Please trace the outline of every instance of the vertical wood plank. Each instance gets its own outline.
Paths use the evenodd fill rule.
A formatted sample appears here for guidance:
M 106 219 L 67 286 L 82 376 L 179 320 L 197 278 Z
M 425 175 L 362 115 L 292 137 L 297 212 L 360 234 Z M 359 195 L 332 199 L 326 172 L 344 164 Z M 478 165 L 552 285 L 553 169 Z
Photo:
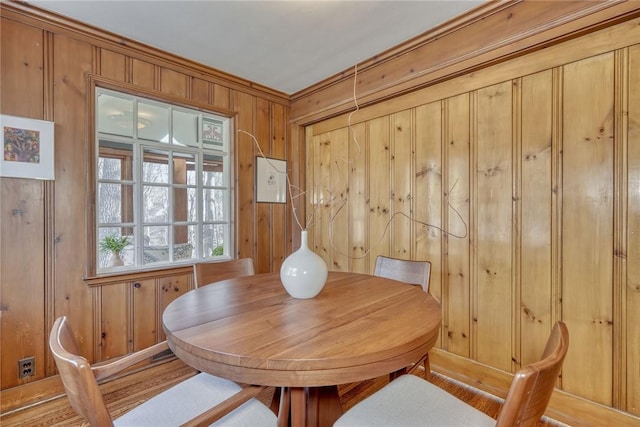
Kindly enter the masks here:
M 235 159 L 235 178 L 234 187 L 236 201 L 235 205 L 237 222 L 235 226 L 237 247 L 236 252 L 237 257 L 255 257 L 253 244 L 255 224 L 254 219 L 254 186 L 245 183 L 254 183 L 254 157 L 255 153 L 253 140 L 247 135 L 241 133 L 233 140 L 237 141 L 234 149 Z M 233 91 L 232 96 L 232 109 L 238 113 L 236 121 L 236 129 L 252 132 L 254 120 L 254 98 L 241 92 Z
M 553 109 L 553 83 L 551 70 L 540 73 L 523 77 L 521 81 L 521 124 L 522 128 L 521 185 L 521 267 L 520 275 L 521 289 L 521 300 L 519 306 L 521 325 L 521 356 L 519 361 L 522 366 L 538 360 L 552 327 L 551 306 L 551 248 L 552 228 L 551 224 L 552 200 L 551 170 Z
M 270 231 L 272 222 L 271 211 L 272 203 L 256 203 L 255 216 L 256 214 L 255 257 L 254 261 L 256 273 L 263 273 L 271 271 L 271 260 L 272 256 L 271 245 L 271 235 Z M 256 99 L 255 128 L 255 136 L 261 149 L 263 154 L 268 158 L 272 157 L 271 146 L 270 103 L 262 99 Z M 256 155 L 261 156 L 258 152 Z
M 162 313 L 157 313 L 157 288 L 155 279 L 138 280 L 130 285 L 133 287 L 133 299 L 132 303 L 133 307 L 133 351 L 137 351 L 148 347 L 156 343 L 157 332 L 160 327 L 158 323 Z
M 477 168 L 477 296 L 478 300 L 477 325 L 477 360 L 507 371 L 511 370 L 512 315 L 511 310 L 513 289 L 511 285 L 512 271 L 512 154 L 511 138 L 512 92 L 511 82 L 506 82 L 479 90 L 477 101 Z
M 443 296 L 443 333 L 446 333 L 446 347 L 450 352 L 466 357 L 470 356 L 471 319 L 470 292 L 471 281 L 470 276 L 470 239 L 469 235 L 470 213 L 470 101 L 468 93 L 446 100 L 445 140 L 447 161 L 445 190 L 447 203 L 446 214 L 449 235 L 445 236 L 448 256 L 446 256 L 447 292 Z
M 287 191 L 286 204 L 272 204 L 271 235 L 271 271 L 278 272 L 287 254 L 287 211 L 292 208 L 287 186 Z M 291 172 L 292 160 L 288 158 L 287 154 L 286 119 L 286 111 L 284 107 L 275 103 L 271 103 L 271 120 L 270 118 L 272 140 L 271 153 L 275 158 L 287 160 L 287 177 L 291 178 Z
M 92 360 L 93 342 L 94 338 L 92 324 L 86 321 L 87 313 L 91 313 L 91 295 L 89 290 L 80 280 L 85 274 L 85 258 L 77 254 L 88 254 L 86 233 L 87 227 L 85 214 L 87 187 L 87 166 L 89 161 L 86 157 L 87 151 L 83 145 L 87 133 L 86 122 L 77 118 L 85 117 L 87 109 L 86 74 L 92 71 L 92 49 L 90 45 L 56 34 L 53 45 L 53 58 L 54 104 L 56 125 L 55 134 L 56 145 L 55 150 L 55 231 L 56 235 L 55 256 L 55 316 L 65 315 L 69 317 L 73 329 L 77 336 L 81 354 Z
M 44 321 L 44 261 L 43 240 L 44 230 L 43 207 L 43 187 L 41 183 L 34 184 L 33 180 L 0 178 L 0 186 L 2 229 L 0 243 L 2 256 L 0 260 L 0 277 L 2 304 L 1 330 L 3 338 L 2 355 L 2 389 L 39 379 L 45 377 L 45 353 L 43 344 L 47 338 Z M 24 379 L 18 379 L 18 360 L 27 357 L 35 357 L 36 369 L 35 376 Z M 28 259 L 28 269 L 23 266 Z
M 413 260 L 427 260 L 431 262 L 431 271 L 429 292 L 441 301 L 442 297 L 442 244 L 443 234 L 441 230 L 447 228 L 443 227 L 442 204 L 442 114 L 440 101 L 415 108 L 415 171 L 413 178 L 415 190 L 413 199 L 414 209 L 413 236 L 414 234 Z
M 626 375 L 626 400 L 624 409 L 633 414 L 640 416 L 640 357 L 640 309 L 640 252 L 640 44 L 629 47 L 628 78 L 628 125 L 627 136 L 628 140 L 627 167 L 627 252 L 626 256 L 627 280 L 623 294 L 625 298 L 625 304 L 624 311 L 625 315 L 626 345 L 625 364 L 623 368 Z
M 368 122 L 368 161 L 369 169 L 367 173 L 369 180 L 369 217 L 368 238 L 371 249 L 369 260 L 369 272 L 373 273 L 377 255 L 390 255 L 390 238 L 387 228 L 391 214 L 391 163 L 389 117 L 383 117 Z
M 316 166 L 314 178 L 315 187 L 314 191 L 318 194 L 318 198 L 315 202 L 316 206 L 313 219 L 314 235 L 314 251 L 320 255 L 324 260 L 329 270 L 333 269 L 331 247 L 328 230 L 331 225 L 331 213 L 332 203 L 334 196 L 333 192 L 331 175 L 332 171 L 331 160 L 331 135 L 327 133 L 318 136 L 315 140 L 316 148 L 314 153 L 317 157 L 315 160 Z
M 369 250 L 369 243 L 367 230 L 368 218 L 367 206 L 368 182 L 365 174 L 367 170 L 366 161 L 367 144 L 366 125 L 364 123 L 353 126 L 350 131 L 349 150 L 349 218 L 350 232 L 349 251 L 351 255 L 350 264 L 350 271 L 362 273 L 368 273 L 368 258 L 366 254 Z
M 392 115 L 391 121 L 393 142 L 391 155 L 392 183 L 392 210 L 393 220 L 391 226 L 391 256 L 403 259 L 411 259 L 413 246 L 412 242 L 413 194 L 413 178 L 415 167 L 413 161 L 413 123 L 412 110 L 407 110 Z
M 573 349 L 589 349 L 589 357 L 584 357 L 583 352 L 570 349 L 563 367 L 563 389 L 604 404 L 611 404 L 612 386 L 612 305 L 613 167 L 613 54 L 605 54 L 564 66 L 563 196 L 563 247 L 562 286 L 563 316 L 570 328 Z
M 349 144 L 350 138 L 348 128 L 342 128 L 331 133 L 332 142 L 331 147 L 331 177 L 332 199 L 330 233 L 330 239 L 332 259 L 332 270 L 337 271 L 348 271 L 350 263 L 349 258 L 350 253 L 349 246 L 349 237 L 351 230 L 349 219 L 349 205 L 350 201 L 349 196 L 350 191 L 349 186 L 349 169 L 351 165 L 349 157 Z
M 163 277 L 156 279 L 156 283 L 159 300 L 159 312 L 162 313 L 169 304 L 177 298 L 190 290 L 190 286 L 189 286 L 191 275 L 177 275 L 175 276 Z M 166 339 L 166 336 L 163 331 L 160 331 L 160 341 Z
M 99 360 L 106 360 L 124 355 L 129 352 L 128 339 L 129 337 L 127 332 L 129 320 L 128 312 L 129 304 L 129 283 L 126 282 L 122 283 L 105 285 L 101 287 L 101 322 L 100 329 L 101 351 L 99 356 Z

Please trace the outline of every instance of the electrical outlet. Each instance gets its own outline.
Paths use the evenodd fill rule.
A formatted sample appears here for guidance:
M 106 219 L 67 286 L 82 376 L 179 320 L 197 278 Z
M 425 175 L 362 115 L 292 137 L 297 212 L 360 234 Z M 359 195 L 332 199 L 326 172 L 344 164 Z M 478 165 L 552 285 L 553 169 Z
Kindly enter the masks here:
M 18 371 L 18 375 L 19 379 L 30 377 L 35 375 L 35 357 L 27 357 L 18 361 L 19 366 Z

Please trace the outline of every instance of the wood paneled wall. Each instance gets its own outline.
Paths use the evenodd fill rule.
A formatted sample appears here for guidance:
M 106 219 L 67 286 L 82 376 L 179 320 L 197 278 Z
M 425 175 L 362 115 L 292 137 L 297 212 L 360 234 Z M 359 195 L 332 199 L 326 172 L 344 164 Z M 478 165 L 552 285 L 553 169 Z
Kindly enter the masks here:
M 503 392 L 509 378 L 495 373 L 509 372 L 538 359 L 554 321 L 563 320 L 569 327 L 571 342 L 558 387 L 562 391 L 552 403 L 554 415 L 574 425 L 637 425 L 640 405 L 640 207 L 640 19 L 635 19 L 365 108 L 349 116 L 344 114 L 306 127 L 308 212 L 315 212 L 310 243 L 332 269 L 371 272 L 377 254 L 409 259 L 429 259 L 432 263 L 431 292 L 443 302 L 443 328 L 433 364 L 453 370 L 484 387 Z M 584 399 L 594 404 L 585 410 Z
M 192 288 L 191 270 L 183 268 L 102 278 L 87 278 L 91 242 L 87 220 L 92 197 L 89 177 L 93 139 L 89 134 L 91 115 L 89 79 L 106 80 L 112 85 L 124 84 L 131 89 L 146 90 L 175 102 L 234 114 L 235 127 L 255 134 L 265 155 L 287 159 L 292 151 L 289 135 L 289 99 L 286 95 L 78 23 L 19 3 L 2 2 L 0 27 L 1 79 L 0 112 L 4 114 L 55 121 L 55 181 L 47 182 L 23 179 L 1 178 L 1 267 L 0 271 L 1 317 L 1 389 L 6 390 L 52 376 L 56 372 L 47 348 L 48 332 L 54 319 L 61 315 L 69 316 L 78 338 L 82 354 L 93 360 L 111 358 L 151 344 L 163 338 L 160 323 L 161 310 L 176 296 Z M 238 257 L 253 257 L 258 272 L 276 271 L 291 248 L 291 224 L 286 205 L 254 204 L 254 164 L 257 151 L 250 137 L 239 133 L 234 143 L 235 247 Z M 18 360 L 30 356 L 36 357 L 36 375 L 27 379 L 18 380 Z M 3 410 L 12 399 L 10 393 L 3 393 Z M 25 393 L 16 391 L 15 396 L 24 397 Z

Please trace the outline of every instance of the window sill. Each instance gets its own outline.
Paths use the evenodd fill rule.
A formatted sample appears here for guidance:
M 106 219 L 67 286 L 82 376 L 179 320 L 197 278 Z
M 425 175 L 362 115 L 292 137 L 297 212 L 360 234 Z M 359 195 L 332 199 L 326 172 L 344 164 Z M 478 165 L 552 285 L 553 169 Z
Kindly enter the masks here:
M 178 265 L 158 267 L 153 267 L 145 269 L 138 269 L 134 271 L 106 272 L 106 273 L 84 278 L 83 282 L 90 287 L 106 285 L 106 284 L 117 283 L 140 280 L 157 277 L 174 275 L 192 273 L 193 269 L 192 264 L 184 264 L 182 265 Z

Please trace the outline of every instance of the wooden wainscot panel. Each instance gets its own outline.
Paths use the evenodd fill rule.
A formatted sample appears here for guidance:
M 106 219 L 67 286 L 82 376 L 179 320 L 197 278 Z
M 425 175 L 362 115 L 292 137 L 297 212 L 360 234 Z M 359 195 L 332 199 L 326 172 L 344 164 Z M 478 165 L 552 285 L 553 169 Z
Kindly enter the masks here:
M 2 217 L 1 248 L 2 258 L 0 264 L 1 273 L 0 290 L 2 299 L 0 304 L 2 341 L 2 389 L 44 378 L 46 372 L 46 361 L 44 348 L 40 344 L 45 338 L 44 299 L 45 286 L 44 275 L 44 204 L 43 185 L 40 181 L 24 179 L 0 178 L 0 194 L 2 207 L 0 213 Z M 33 376 L 19 378 L 18 360 L 28 357 L 35 357 L 35 372 Z M 24 260 L 28 260 L 28 266 L 24 266 Z
M 160 90 L 165 93 L 171 95 L 184 99 L 189 97 L 189 80 L 185 74 L 162 67 L 160 75 Z
M 104 49 L 100 49 L 100 66 L 99 68 L 101 76 L 114 80 L 122 82 L 126 82 L 127 75 L 128 75 L 126 67 L 128 61 L 125 55 L 117 53 Z
M 367 238 L 368 216 L 368 181 L 366 162 L 367 143 L 366 134 L 366 124 L 362 123 L 352 127 L 350 133 L 352 137 L 349 141 L 349 192 L 348 196 L 349 204 L 349 223 L 351 230 L 349 234 L 349 260 L 350 264 L 349 271 L 361 273 L 370 273 L 368 260 L 371 255 L 367 255 L 370 247 L 370 243 Z
M 415 174 L 413 161 L 414 153 L 414 140 L 413 135 L 414 129 L 413 110 L 406 110 L 392 115 L 390 124 L 392 141 L 391 146 L 391 162 L 392 184 L 390 197 L 392 201 L 391 210 L 392 215 L 398 215 L 393 218 L 393 228 L 390 234 L 391 240 L 390 256 L 403 259 L 411 259 L 413 255 L 411 242 L 413 242 L 412 225 L 408 216 L 412 216 Z
M 371 247 L 375 244 L 376 252 L 369 257 L 369 271 L 374 272 L 376 254 L 386 255 L 390 254 L 390 240 L 388 235 L 383 233 L 391 217 L 391 173 L 390 126 L 389 117 L 382 118 L 373 120 L 367 123 L 368 127 L 367 156 L 368 154 L 367 172 L 369 184 L 369 195 L 368 199 L 369 217 L 368 239 Z
M 269 271 L 279 271 L 282 263 L 288 254 L 287 235 L 288 216 L 288 212 L 291 208 L 291 200 L 287 197 L 287 204 L 272 204 L 271 209 L 271 221 L 270 225 L 271 233 L 271 248 L 270 267 Z M 283 159 L 288 159 L 287 168 L 291 167 L 292 160 L 288 158 L 287 149 L 287 142 L 290 138 L 287 136 L 288 108 L 274 103 L 270 103 L 270 110 L 271 136 L 272 140 L 271 153 L 274 158 Z M 298 231 L 297 225 L 293 224 L 294 230 Z M 289 170 L 287 170 L 288 177 L 290 175 Z
M 628 110 L 629 114 L 628 127 L 628 155 L 627 188 L 628 204 L 627 208 L 628 226 L 626 237 L 628 247 L 626 256 L 627 276 L 627 282 L 623 292 L 626 303 L 623 311 L 626 315 L 625 331 L 627 340 L 624 369 L 625 374 L 624 381 L 627 385 L 626 396 L 626 410 L 640 416 L 640 358 L 640 293 L 640 237 L 640 44 L 630 47 L 629 52 L 629 87 Z
M 474 345 L 477 360 L 508 371 L 511 369 L 512 356 L 511 352 L 512 334 L 511 324 L 512 286 L 512 223 L 513 219 L 512 174 L 513 163 L 512 142 L 512 86 L 510 81 L 478 90 L 476 101 L 475 124 L 477 131 L 474 143 L 477 148 L 477 162 L 470 173 L 477 173 L 476 190 L 476 204 L 477 220 L 475 230 L 477 236 L 475 261 L 477 270 L 475 295 L 476 311 L 474 315 Z
M 45 200 L 46 188 L 50 185 L 37 180 L 1 177 L 0 182 L 0 252 L 2 256 L 0 260 L 0 335 L 2 339 L 1 350 L 2 354 L 0 376 L 2 389 L 28 383 L 45 377 L 47 372 L 46 353 L 42 343 L 46 336 L 45 303 L 45 218 L 48 206 Z M 39 119 L 43 119 L 44 83 L 45 64 L 44 59 L 44 36 L 41 30 L 7 20 L 2 17 L 0 24 L 0 88 L 1 93 L 0 110 L 2 114 Z M 35 375 L 19 379 L 18 360 L 27 357 L 35 357 Z
M 521 327 L 522 345 L 519 363 L 521 366 L 539 360 L 538 348 L 546 342 L 552 322 L 552 307 L 549 303 L 552 299 L 552 266 L 551 262 L 552 216 L 552 154 L 553 132 L 553 71 L 545 71 L 524 77 L 519 83 L 521 96 L 521 160 L 521 208 L 521 245 L 520 319 Z
M 431 266 L 429 292 L 439 300 L 442 300 L 443 285 L 441 256 L 444 235 L 441 231 L 443 221 L 443 196 L 447 191 L 443 189 L 442 168 L 442 102 L 435 102 L 416 108 L 415 113 L 415 124 L 414 173 L 412 174 L 414 183 L 413 198 L 413 210 L 416 221 L 412 222 L 412 230 L 414 246 L 412 250 L 413 258 L 417 260 L 430 260 Z
M 326 212 L 329 216 L 329 227 L 333 230 L 342 230 L 346 232 L 333 233 L 326 246 L 330 254 L 331 263 L 328 264 L 331 271 L 348 271 L 350 262 L 348 257 L 349 247 L 350 224 L 348 220 L 349 186 L 349 176 L 350 162 L 348 158 L 350 137 L 347 127 L 332 132 L 328 153 L 330 157 L 330 183 L 329 187 L 331 202 Z
M 132 328 L 133 332 L 133 351 L 138 351 L 151 346 L 161 341 L 161 328 L 159 325 L 162 313 L 159 309 L 158 287 L 155 279 L 147 279 L 145 280 L 137 280 L 130 283 L 132 288 L 133 298 Z
M 129 345 L 129 324 L 130 290 L 129 283 L 125 282 L 94 288 L 94 291 L 100 293 L 99 300 L 99 317 L 100 321 L 98 326 L 99 336 L 97 338 L 100 342 L 96 360 L 106 360 L 125 355 L 130 352 Z
M 148 89 L 159 89 L 159 78 L 158 67 L 157 67 L 150 63 L 136 59 L 132 59 L 132 84 Z
M 471 300 L 470 231 L 472 225 L 470 213 L 471 200 L 470 187 L 476 176 L 469 171 L 470 153 L 470 94 L 463 94 L 444 101 L 445 123 L 445 133 L 442 138 L 445 149 L 446 179 L 442 186 L 445 192 L 446 207 L 443 207 L 443 218 L 449 219 L 442 224 L 448 224 L 447 231 L 453 234 L 444 236 L 446 246 L 442 250 L 449 255 L 445 257 L 445 276 L 442 293 L 443 311 L 443 348 L 460 356 L 470 357 L 470 304 Z
M 614 141 L 613 126 L 613 54 L 604 54 L 564 66 L 563 82 L 563 159 L 562 244 L 562 281 L 563 317 L 571 332 L 571 347 L 567 355 L 563 371 L 563 389 L 601 403 L 611 405 L 612 375 L 585 375 L 586 372 L 612 372 L 612 312 L 613 160 Z M 589 351 L 589 357 L 584 357 L 584 351 Z
M 159 295 L 159 310 L 158 315 L 160 318 L 158 324 L 161 325 L 161 315 L 165 308 L 174 300 L 180 296 L 193 289 L 193 275 L 179 275 L 181 276 L 162 277 L 157 279 L 157 283 Z M 166 339 L 164 332 L 160 331 L 160 337 L 159 341 Z
M 86 321 L 91 315 L 91 294 L 81 280 L 85 273 L 87 247 L 85 210 L 87 206 L 87 169 L 89 162 L 84 144 L 87 134 L 86 117 L 87 113 L 86 74 L 92 72 L 93 52 L 91 45 L 63 36 L 56 35 L 52 46 L 53 58 L 53 76 L 55 123 L 55 208 L 53 213 L 55 220 L 55 298 L 53 310 L 55 316 L 64 315 L 68 316 L 77 335 L 80 353 L 93 360 L 94 336 L 92 322 Z

